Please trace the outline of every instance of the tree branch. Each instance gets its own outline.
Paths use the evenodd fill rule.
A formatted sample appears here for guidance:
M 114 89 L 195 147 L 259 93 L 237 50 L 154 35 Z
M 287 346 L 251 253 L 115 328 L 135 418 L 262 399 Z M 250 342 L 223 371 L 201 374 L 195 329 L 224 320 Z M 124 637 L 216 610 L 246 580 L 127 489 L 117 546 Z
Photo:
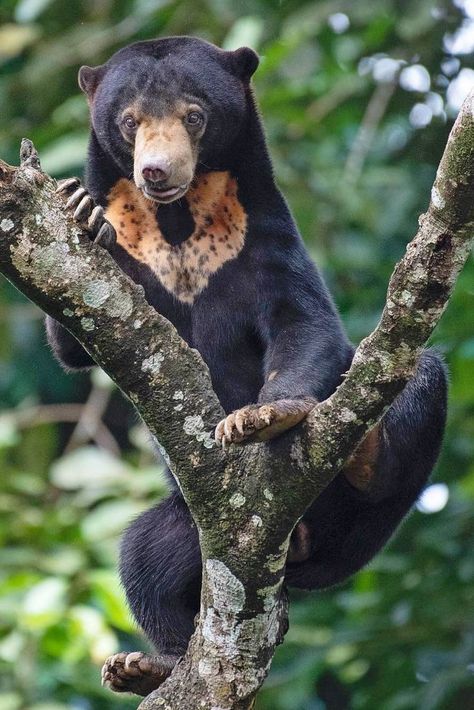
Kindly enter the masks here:
M 281 591 L 289 536 L 299 517 L 339 470 L 367 431 L 383 414 L 411 376 L 423 346 L 441 316 L 472 243 L 474 211 L 474 129 L 471 97 L 466 101 L 451 134 L 436 179 L 428 212 L 420 219 L 420 229 L 391 278 L 386 306 L 378 327 L 358 348 L 351 369 L 337 392 L 314 409 L 303 426 L 269 445 L 251 445 L 223 452 L 214 445 L 212 430 L 223 414 L 201 356 L 182 341 L 171 324 L 146 303 L 142 289 L 127 278 L 107 253 L 93 245 L 64 211 L 63 200 L 54 193 L 55 182 L 40 171 L 37 155 L 29 141 L 23 141 L 20 169 L 0 163 L 0 270 L 33 301 L 68 328 L 132 401 L 148 427 L 161 444 L 199 529 L 203 562 L 203 578 L 200 620 L 185 657 L 176 667 L 169 679 L 139 706 L 144 710 L 190 707 L 233 709 L 247 709 L 266 675 L 277 643 L 285 630 L 286 603 Z M 289 477 L 293 483 L 291 500 L 286 494 Z

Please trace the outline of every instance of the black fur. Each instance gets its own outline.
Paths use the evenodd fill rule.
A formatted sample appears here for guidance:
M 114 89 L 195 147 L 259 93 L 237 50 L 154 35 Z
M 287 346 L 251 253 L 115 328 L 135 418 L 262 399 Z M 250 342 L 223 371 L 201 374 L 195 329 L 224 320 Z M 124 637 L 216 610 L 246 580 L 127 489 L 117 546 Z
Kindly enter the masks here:
M 120 109 L 138 94 L 147 100 L 149 114 L 164 115 L 183 96 L 204 105 L 209 119 L 200 146 L 197 174 L 226 169 L 238 180 L 238 198 L 249 218 L 245 245 L 236 259 L 226 262 L 210 279 L 208 285 L 190 305 L 182 303 L 162 287 L 154 272 L 117 245 L 112 253 L 123 269 L 144 286 L 148 301 L 174 324 L 183 338 L 198 349 L 210 368 L 213 384 L 226 413 L 252 402 L 309 396 L 322 400 L 335 391 L 354 354 L 324 283 L 308 255 L 287 206 L 274 181 L 263 131 L 248 80 L 257 63 L 252 51 L 224 52 L 200 40 L 181 37 L 134 44 L 120 51 L 94 75 L 87 71 L 87 85 L 93 87 L 92 124 L 86 183 L 96 201 L 105 206 L 110 188 L 122 177 L 129 177 L 133 170 L 132 156 L 116 125 Z M 287 565 L 287 583 L 308 590 L 338 584 L 366 564 L 388 540 L 425 485 L 438 454 L 444 427 L 446 407 L 446 379 L 443 365 L 435 354 L 427 352 L 422 357 L 416 374 L 383 419 L 376 472 L 370 494 L 359 492 L 340 474 L 310 508 L 304 519 L 313 534 L 312 556 L 306 562 Z M 198 607 L 201 559 L 196 531 L 180 493 L 175 490 L 167 500 L 138 518 L 127 531 L 122 544 L 121 575 L 133 613 L 147 635 L 161 652 L 179 654 L 185 651 Z M 92 364 L 89 357 L 69 334 L 48 319 L 48 336 L 55 353 L 67 367 L 76 368 Z M 168 242 L 178 245 L 190 232 L 189 212 L 185 200 L 160 207 L 160 225 Z M 276 370 L 278 376 L 267 382 L 267 375 Z

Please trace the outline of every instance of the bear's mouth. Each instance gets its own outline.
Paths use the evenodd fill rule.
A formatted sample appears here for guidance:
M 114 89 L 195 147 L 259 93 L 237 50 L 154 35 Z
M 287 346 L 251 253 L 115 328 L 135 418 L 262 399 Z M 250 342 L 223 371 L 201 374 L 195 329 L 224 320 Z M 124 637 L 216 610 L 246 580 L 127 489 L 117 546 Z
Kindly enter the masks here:
M 163 203 L 169 203 L 178 199 L 186 193 L 189 187 L 189 183 L 176 186 L 170 186 L 164 187 L 151 184 L 147 184 L 142 187 L 143 192 L 146 197 L 156 202 Z

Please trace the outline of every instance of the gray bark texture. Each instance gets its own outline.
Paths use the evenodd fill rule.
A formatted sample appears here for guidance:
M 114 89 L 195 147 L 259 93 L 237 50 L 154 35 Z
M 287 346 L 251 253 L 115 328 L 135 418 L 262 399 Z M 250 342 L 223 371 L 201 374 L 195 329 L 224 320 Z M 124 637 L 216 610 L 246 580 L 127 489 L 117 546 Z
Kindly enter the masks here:
M 198 353 L 185 344 L 172 325 L 145 301 L 143 289 L 130 280 L 103 249 L 94 245 L 64 211 L 64 198 L 55 194 L 56 182 L 41 171 L 36 151 L 28 140 L 23 141 L 19 169 L 0 162 L 0 271 L 30 299 L 69 329 L 130 399 L 159 443 L 198 526 L 203 558 L 203 579 L 200 618 L 186 654 L 165 683 L 141 703 L 140 710 L 179 710 L 197 708 L 212 710 L 243 710 L 252 707 L 254 697 L 266 676 L 277 644 L 282 640 L 286 627 L 287 604 L 282 587 L 289 536 L 298 519 L 345 463 L 369 429 L 379 420 L 413 373 L 421 351 L 443 313 L 459 273 L 471 250 L 474 230 L 474 93 L 467 99 L 451 132 L 433 187 L 428 211 L 419 218 L 419 230 L 391 277 L 384 311 L 376 329 L 360 345 L 343 383 L 331 397 L 317 406 L 292 434 L 274 442 L 221 449 L 214 444 L 213 430 L 224 414 L 211 385 L 208 369 Z M 291 480 L 292 496 L 286 494 Z

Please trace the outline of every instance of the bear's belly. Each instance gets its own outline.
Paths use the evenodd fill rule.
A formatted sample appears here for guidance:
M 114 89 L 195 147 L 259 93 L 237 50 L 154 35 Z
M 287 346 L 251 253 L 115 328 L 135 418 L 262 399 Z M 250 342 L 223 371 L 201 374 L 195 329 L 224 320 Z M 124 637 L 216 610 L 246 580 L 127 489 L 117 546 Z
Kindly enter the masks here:
M 217 316 L 217 325 L 215 317 L 211 317 L 206 321 L 200 319 L 198 333 L 194 323 L 193 334 L 193 345 L 200 353 L 209 368 L 213 387 L 224 409 L 227 413 L 253 402 L 257 401 L 258 395 L 264 384 L 264 349 L 260 340 L 254 332 L 246 326 L 234 331 L 231 336 Z

